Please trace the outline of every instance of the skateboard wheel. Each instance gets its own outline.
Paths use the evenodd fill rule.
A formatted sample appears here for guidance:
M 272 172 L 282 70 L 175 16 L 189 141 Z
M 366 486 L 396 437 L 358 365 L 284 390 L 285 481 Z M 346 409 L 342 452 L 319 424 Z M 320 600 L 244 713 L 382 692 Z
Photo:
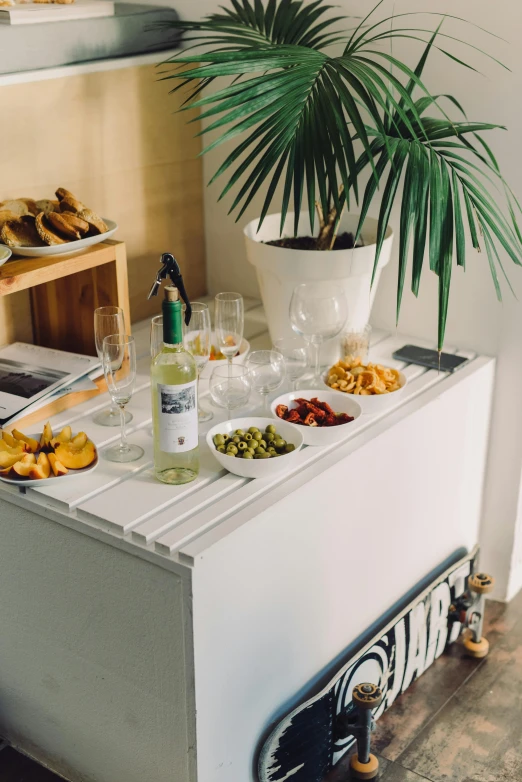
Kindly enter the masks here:
M 469 656 L 476 658 L 482 658 L 488 655 L 489 649 L 489 643 L 486 638 L 482 637 L 478 642 L 473 641 L 473 637 L 471 632 L 464 637 L 463 644 Z
M 377 685 L 370 683 L 361 683 L 354 688 L 352 694 L 352 702 L 358 707 L 362 709 L 373 709 L 378 707 L 382 702 L 383 698 L 383 694 L 381 690 Z
M 372 754 L 369 755 L 369 763 L 364 764 L 359 761 L 357 754 L 353 754 L 350 759 L 350 765 L 351 777 L 356 779 L 367 780 L 373 779 L 377 776 L 379 769 L 379 760 Z
M 472 575 L 469 577 L 468 582 L 470 590 L 478 594 L 485 594 L 489 593 L 493 590 L 495 582 L 494 578 L 488 574 L 480 572 Z

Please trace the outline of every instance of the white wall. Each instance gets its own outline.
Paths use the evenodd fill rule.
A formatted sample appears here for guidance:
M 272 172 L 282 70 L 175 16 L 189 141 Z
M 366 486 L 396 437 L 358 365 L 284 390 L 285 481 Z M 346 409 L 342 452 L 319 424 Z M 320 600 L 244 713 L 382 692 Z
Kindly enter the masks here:
M 506 292 L 504 306 L 497 303 L 485 253 L 480 255 L 470 249 L 467 272 L 455 271 L 448 319 L 447 342 L 498 356 L 499 364 L 488 486 L 486 491 L 483 539 L 483 566 L 494 571 L 499 581 L 498 596 L 512 595 L 522 584 L 522 517 L 520 497 L 520 478 L 522 467 L 522 410 L 517 389 L 522 387 L 522 307 Z M 446 20 L 443 30 L 487 50 L 512 68 L 510 73 L 465 46 L 451 42 L 447 48 L 484 72 L 485 77 L 458 66 L 442 54 L 435 53 L 425 73 L 426 85 L 435 93 L 450 92 L 463 102 L 470 118 L 505 124 L 510 132 L 496 131 L 491 134 L 491 141 L 502 168 L 516 192 L 522 195 L 522 158 L 518 153 L 522 116 L 518 97 L 522 92 L 522 53 L 518 39 L 522 24 L 522 5 L 514 0 L 501 0 L 493 4 L 486 0 L 398 0 L 391 1 L 385 5 L 386 13 L 430 10 L 462 17 L 507 39 L 507 43 L 456 20 Z M 227 215 L 227 204 L 216 202 L 219 186 L 208 188 L 205 202 L 207 254 L 210 290 L 238 289 L 246 294 L 257 295 L 257 286 L 254 273 L 247 263 L 243 247 L 241 226 L 259 214 L 259 198 L 237 225 Z M 405 291 L 399 327 L 401 331 L 432 339 L 436 338 L 437 286 L 435 276 L 426 271 L 419 299 Z M 375 325 L 393 330 L 395 326 L 396 259 L 384 272 L 372 317 Z M 178 0 L 176 6 L 184 17 L 203 15 L 217 9 L 220 0 Z M 408 57 L 413 66 L 421 51 L 413 43 L 398 41 L 394 45 L 395 54 Z M 220 147 L 203 160 L 207 181 L 228 151 Z M 367 13 L 369 5 L 362 0 L 338 0 L 338 5 L 351 14 Z M 522 294 L 522 272 L 506 258 L 506 267 L 520 298 Z M 413 26 L 433 28 L 437 18 L 424 15 L 403 20 Z M 518 566 L 510 573 L 511 558 Z M 390 222 L 397 226 L 397 211 Z M 512 551 L 517 534 L 517 551 Z M 277 211 L 278 203 L 275 199 L 273 211 Z

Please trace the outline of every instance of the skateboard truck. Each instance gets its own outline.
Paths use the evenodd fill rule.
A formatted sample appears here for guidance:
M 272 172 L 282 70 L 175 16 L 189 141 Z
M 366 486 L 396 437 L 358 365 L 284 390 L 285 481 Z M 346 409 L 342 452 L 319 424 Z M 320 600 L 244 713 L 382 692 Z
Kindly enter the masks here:
M 489 644 L 486 638 L 482 636 L 483 628 L 485 601 L 485 595 L 493 590 L 495 581 L 493 577 L 485 573 L 481 572 L 470 576 L 468 580 L 468 591 L 450 607 L 450 618 L 463 624 L 467 625 L 468 631 L 464 638 L 463 643 L 468 655 L 477 658 L 483 658 L 488 654 Z
M 357 751 L 350 758 L 350 770 L 352 778 L 364 780 L 374 779 L 377 775 L 379 770 L 379 762 L 376 756 L 370 753 L 370 742 L 371 734 L 375 729 L 375 721 L 371 712 L 382 703 L 383 693 L 379 687 L 371 683 L 361 683 L 355 687 L 352 693 L 352 704 L 356 709 L 347 714 L 339 715 L 336 728 L 339 737 L 355 736 L 357 744 Z

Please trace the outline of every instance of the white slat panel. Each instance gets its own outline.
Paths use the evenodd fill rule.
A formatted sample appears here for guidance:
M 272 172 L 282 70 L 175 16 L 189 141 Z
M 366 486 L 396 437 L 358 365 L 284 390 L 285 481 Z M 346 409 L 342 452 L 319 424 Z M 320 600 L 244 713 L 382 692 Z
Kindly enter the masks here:
M 296 456 L 294 463 L 294 468 L 291 473 L 283 473 L 279 476 L 262 479 L 250 480 L 233 493 L 232 497 L 227 496 L 202 512 L 180 524 L 157 540 L 155 545 L 158 552 L 169 555 L 175 552 L 185 540 L 202 531 L 207 527 L 216 523 L 221 519 L 240 509 L 246 502 L 252 501 L 258 496 L 286 479 L 288 475 L 294 473 L 307 462 L 307 454 L 310 449 L 303 449 Z
M 197 512 L 202 510 L 208 505 L 229 494 L 246 483 L 248 479 L 242 478 L 231 473 L 225 473 L 221 478 L 200 489 L 196 495 L 192 495 L 183 501 L 138 524 L 132 531 L 132 540 L 142 545 L 146 545 L 171 528 Z
M 87 518 L 91 521 L 111 526 L 113 530 L 125 535 L 138 521 L 156 514 L 168 506 L 172 505 L 189 495 L 196 495 L 200 489 L 222 477 L 225 473 L 213 457 L 205 443 L 200 441 L 200 474 L 194 482 L 179 486 L 168 485 L 160 482 L 154 477 L 152 470 L 141 472 L 136 476 L 99 494 L 78 507 L 78 516 Z
M 150 431 L 142 429 L 131 434 L 129 440 L 143 448 L 145 452 L 144 456 L 136 462 L 125 464 L 117 464 L 103 459 L 103 448 L 99 452 L 100 463 L 97 469 L 93 472 L 74 480 L 58 480 L 56 485 L 28 490 L 28 494 L 45 497 L 47 503 L 67 510 L 71 510 L 91 497 L 112 487 L 126 480 L 137 473 L 151 466 L 153 453 L 152 440 Z
M 245 490 L 252 499 L 267 491 L 280 483 L 280 477 L 251 481 L 248 485 L 201 514 L 197 515 L 158 538 L 155 549 L 162 554 L 172 554 L 190 540 L 234 513 L 244 504 L 241 499 Z M 299 460 L 287 476 L 295 475 L 299 470 L 322 458 L 325 454 L 339 447 L 378 421 L 390 415 L 395 410 L 404 405 L 433 385 L 442 381 L 445 375 L 410 364 L 404 370 L 409 382 L 403 394 L 397 397 L 397 403 L 375 416 L 363 416 L 355 421 L 350 427 L 350 434 L 341 443 L 325 448 L 304 448 L 299 455 Z
M 217 506 L 211 509 L 217 513 L 213 521 L 208 512 L 192 518 L 185 529 L 176 528 L 167 535 L 160 537 L 156 543 L 156 551 L 169 555 L 180 552 L 188 563 L 235 529 L 236 524 L 235 519 L 236 512 L 246 507 L 247 501 L 237 504 L 238 492 L 234 496 L 235 504 L 229 513 Z M 385 415 L 363 417 L 354 423 L 353 434 L 344 442 L 330 448 L 308 448 L 300 452 L 311 458 L 300 466 L 301 471 L 336 448 L 340 447 L 377 421 L 389 416 L 393 411 L 402 406 L 398 404 L 395 408 L 389 408 Z M 407 387 L 408 395 L 406 401 L 409 402 L 433 386 L 441 383 L 448 376 L 429 369 L 418 376 Z M 257 489 L 257 485 L 261 481 L 253 481 L 247 489 L 252 488 L 251 503 L 255 507 L 255 500 L 260 499 L 270 490 L 281 483 L 281 480 L 269 486 L 264 485 L 261 493 Z M 405 369 L 405 373 L 420 369 L 411 365 Z M 300 470 L 293 470 L 287 477 L 295 476 Z M 355 430 L 355 424 L 361 422 L 359 429 Z M 185 532 L 184 537 L 180 539 L 181 532 Z

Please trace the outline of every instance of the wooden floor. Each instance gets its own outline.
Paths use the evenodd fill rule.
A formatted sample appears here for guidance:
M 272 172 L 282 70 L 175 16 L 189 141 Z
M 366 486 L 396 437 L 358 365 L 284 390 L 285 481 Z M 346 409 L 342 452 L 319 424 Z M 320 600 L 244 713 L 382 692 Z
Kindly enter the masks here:
M 466 658 L 459 643 L 454 645 L 380 718 L 374 738 L 374 749 L 381 762 L 380 782 L 522 782 L 522 593 L 508 606 L 495 602 L 488 602 L 485 633 L 490 643 L 490 655 L 481 661 Z M 58 777 L 8 747 L 0 751 L 0 782 L 58 782 Z M 347 782 L 347 764 L 343 762 L 325 782 Z

